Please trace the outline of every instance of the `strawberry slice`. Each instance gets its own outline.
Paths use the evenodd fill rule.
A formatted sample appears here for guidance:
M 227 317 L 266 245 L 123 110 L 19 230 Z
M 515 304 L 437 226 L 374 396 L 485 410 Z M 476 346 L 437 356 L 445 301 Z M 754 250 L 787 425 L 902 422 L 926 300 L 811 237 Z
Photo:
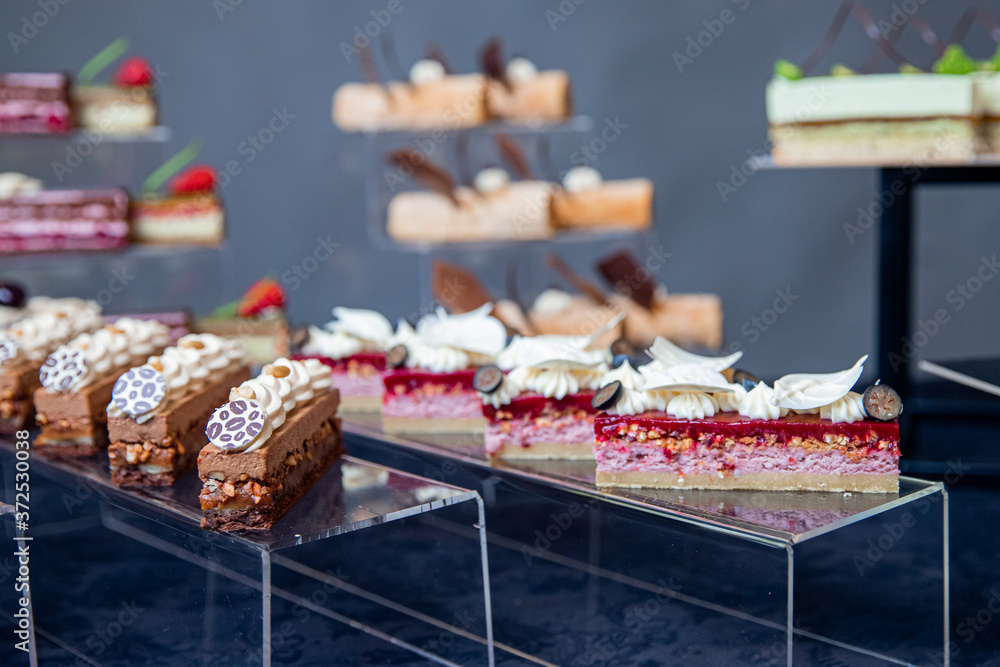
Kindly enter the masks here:
M 264 278 L 253 284 L 242 297 L 237 308 L 237 316 L 242 317 L 252 317 L 260 314 L 266 310 L 273 308 L 281 309 L 285 307 L 286 301 L 286 293 L 279 283 L 269 278 Z
M 150 64 L 144 59 L 140 57 L 132 57 L 123 62 L 115 74 L 114 81 L 117 85 L 129 87 L 138 86 L 150 86 L 154 81 L 154 71 Z
M 170 190 L 173 194 L 181 194 L 211 191 L 215 189 L 216 185 L 216 170 L 210 166 L 204 165 L 198 165 L 189 168 L 177 175 L 171 183 Z

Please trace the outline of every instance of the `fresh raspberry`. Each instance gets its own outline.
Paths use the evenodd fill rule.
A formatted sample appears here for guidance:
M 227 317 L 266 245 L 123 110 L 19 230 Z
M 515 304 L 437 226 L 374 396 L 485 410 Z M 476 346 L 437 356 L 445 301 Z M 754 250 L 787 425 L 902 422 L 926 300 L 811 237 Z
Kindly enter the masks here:
M 260 314 L 266 310 L 273 308 L 280 309 L 284 308 L 286 301 L 286 295 L 280 284 L 270 278 L 264 278 L 253 284 L 242 297 L 237 309 L 237 315 L 241 317 L 252 317 Z
M 216 185 L 216 170 L 210 166 L 204 165 L 198 165 L 189 168 L 177 175 L 171 183 L 170 189 L 173 194 L 179 194 L 211 191 L 215 189 Z
M 133 57 L 124 61 L 117 71 L 114 78 L 115 83 L 120 86 L 150 86 L 154 81 L 154 73 L 152 68 L 148 62 L 144 59 L 139 57 Z

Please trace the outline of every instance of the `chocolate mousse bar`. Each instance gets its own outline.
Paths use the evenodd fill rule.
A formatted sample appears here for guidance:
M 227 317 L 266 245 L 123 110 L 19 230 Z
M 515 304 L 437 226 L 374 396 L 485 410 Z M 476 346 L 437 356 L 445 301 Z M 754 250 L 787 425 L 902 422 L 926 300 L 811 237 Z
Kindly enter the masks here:
M 837 373 L 788 375 L 776 381 L 774 389 L 742 370 L 733 374 L 740 384 L 730 384 L 709 358 L 696 359 L 690 353 L 659 355 L 651 348 L 652 363 L 622 374 L 602 388 L 599 408 L 605 411 L 595 417 L 596 482 L 599 486 L 787 490 L 890 493 L 898 491 L 899 431 L 896 419 L 903 408 L 898 396 L 887 385 L 875 384 L 862 395 L 850 391 L 863 370 L 864 357 L 851 368 Z
M 40 385 L 39 372 L 47 356 L 60 345 L 82 333 L 95 330 L 101 326 L 100 307 L 95 303 L 71 298 L 46 300 L 42 309 L 18 321 L 6 329 L 0 329 L 0 433 L 11 433 L 32 424 L 35 413 L 33 394 Z
M 270 529 L 312 486 L 342 454 L 340 421 L 336 416 L 339 400 L 338 390 L 331 387 L 331 375 L 328 367 L 313 358 L 302 361 L 280 359 L 265 368 L 261 375 L 231 390 L 228 402 L 214 412 L 206 430 L 209 442 L 198 455 L 198 470 L 203 486 L 200 498 L 203 528 L 222 531 Z
M 112 325 L 107 325 L 93 333 L 82 334 L 47 357 L 39 375 L 42 386 L 35 391 L 36 423 L 41 426 L 41 432 L 34 442 L 34 449 L 45 456 L 56 458 L 93 456 L 99 449 L 108 447 L 107 415 L 106 408 L 112 397 L 112 390 L 119 376 L 133 366 L 141 363 L 151 354 L 159 354 L 168 343 L 168 328 L 159 322 L 120 318 Z
M 130 369 L 118 379 L 113 388 L 111 402 L 108 406 L 109 458 L 112 482 L 118 486 L 158 486 L 172 484 L 194 464 L 198 452 L 207 441 L 204 430 L 213 408 L 226 400 L 231 388 L 250 377 L 249 370 L 238 342 L 207 334 L 192 334 L 179 339 L 177 346 L 167 348 L 162 355 L 150 357 L 146 364 Z
M 73 109 L 70 101 L 69 78 L 62 73 L 0 73 L 0 133 L 53 134 L 62 134 L 72 131 L 74 124 Z

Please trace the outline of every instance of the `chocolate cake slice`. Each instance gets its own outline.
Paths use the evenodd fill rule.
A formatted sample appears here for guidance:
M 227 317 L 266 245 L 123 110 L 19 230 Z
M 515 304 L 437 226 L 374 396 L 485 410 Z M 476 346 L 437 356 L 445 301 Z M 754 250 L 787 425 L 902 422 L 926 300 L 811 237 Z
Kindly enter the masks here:
M 232 390 L 229 401 L 216 410 L 209 421 L 206 434 L 210 442 L 202 450 L 198 458 L 199 475 L 204 484 L 199 500 L 204 513 L 201 527 L 221 531 L 270 529 L 312 486 L 342 453 L 340 422 L 336 415 L 340 399 L 339 391 L 332 387 L 331 369 L 316 359 L 301 361 L 280 359 L 265 368 L 261 375 Z

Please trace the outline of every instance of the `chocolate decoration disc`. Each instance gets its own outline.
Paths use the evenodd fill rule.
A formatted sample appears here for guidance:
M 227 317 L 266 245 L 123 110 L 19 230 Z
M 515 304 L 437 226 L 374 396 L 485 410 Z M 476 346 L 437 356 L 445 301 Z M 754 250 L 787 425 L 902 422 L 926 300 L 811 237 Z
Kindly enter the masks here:
M 397 344 L 388 350 L 386 354 L 386 360 L 388 365 L 393 368 L 402 368 L 406 362 L 408 355 L 407 347 L 401 344 Z
M 502 385 L 504 377 L 503 371 L 498 367 L 494 365 L 486 365 L 479 368 L 474 375 L 473 380 L 473 387 L 479 392 L 486 394 L 494 393 Z
M 229 402 L 215 410 L 207 425 L 205 432 L 211 444 L 221 449 L 232 450 L 238 450 L 246 448 L 263 429 L 268 418 L 267 414 L 255 400 L 241 399 Z
M 898 394 L 892 387 L 882 384 L 877 384 L 867 388 L 864 392 L 862 398 L 863 406 L 868 416 L 879 421 L 891 421 L 899 417 L 903 410 L 903 404 Z
M 87 373 L 87 362 L 84 352 L 78 349 L 62 349 L 55 352 L 46 359 L 39 373 L 39 380 L 42 386 L 51 391 L 70 391 Z
M 159 405 L 164 399 L 166 394 L 166 383 L 162 374 L 151 366 L 146 365 L 131 369 L 121 376 L 115 384 L 112 393 L 112 401 L 114 405 L 127 414 L 133 417 L 139 417 L 149 412 Z
M 23 288 L 16 284 L 12 283 L 0 283 L 0 306 L 4 306 L 14 308 L 21 308 L 25 301 L 25 292 Z
M 596 410 L 606 410 L 614 406 L 621 397 L 623 391 L 623 387 L 620 381 L 616 380 L 606 385 L 596 392 L 592 400 L 592 407 Z
M 20 347 L 17 341 L 13 338 L 0 338 L 0 362 L 6 361 L 15 358 L 18 354 Z

